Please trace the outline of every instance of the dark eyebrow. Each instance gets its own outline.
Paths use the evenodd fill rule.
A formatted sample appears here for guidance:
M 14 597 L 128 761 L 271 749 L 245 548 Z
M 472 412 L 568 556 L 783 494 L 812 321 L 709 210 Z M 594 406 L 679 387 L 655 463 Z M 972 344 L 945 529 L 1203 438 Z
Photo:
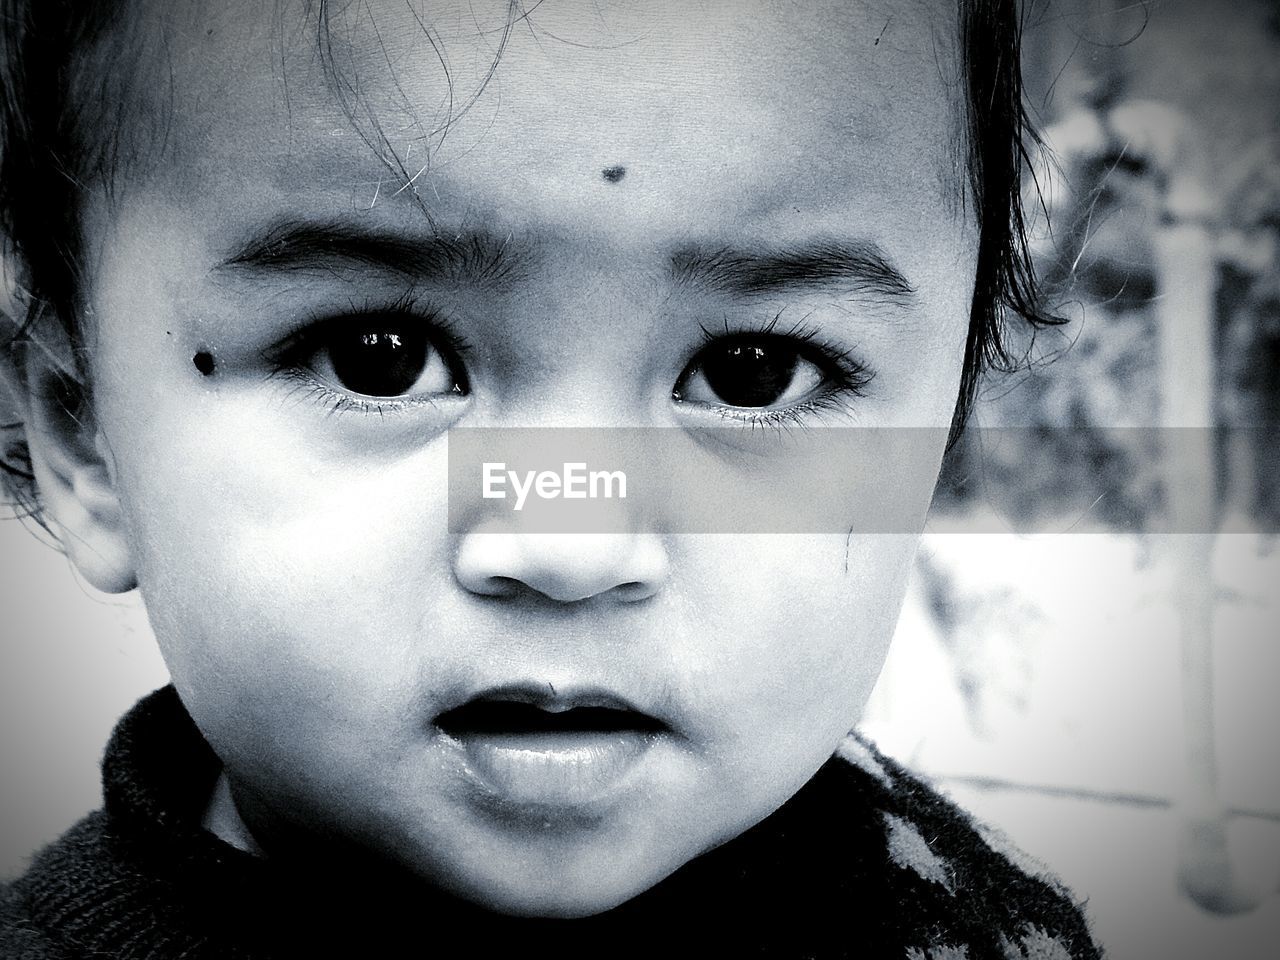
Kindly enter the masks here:
M 436 233 L 419 236 L 343 221 L 288 220 L 277 221 L 256 233 L 217 265 L 216 271 L 235 270 L 261 274 L 283 272 L 332 272 L 344 268 L 373 268 L 419 280 L 480 283 L 508 281 L 527 256 L 513 248 L 510 239 L 483 232 L 466 232 L 452 235 Z
M 864 240 L 820 240 L 791 248 L 755 251 L 725 247 L 710 251 L 691 248 L 680 250 L 673 256 L 671 264 L 672 276 L 677 282 L 701 285 L 717 291 L 747 296 L 772 294 L 788 288 L 844 286 L 856 295 L 900 305 L 914 303 L 915 289 L 878 244 Z

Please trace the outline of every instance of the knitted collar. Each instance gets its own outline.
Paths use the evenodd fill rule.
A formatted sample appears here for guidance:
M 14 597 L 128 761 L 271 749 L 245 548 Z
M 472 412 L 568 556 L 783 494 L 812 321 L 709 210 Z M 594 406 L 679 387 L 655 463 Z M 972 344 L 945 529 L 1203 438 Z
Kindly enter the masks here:
M 118 725 L 103 761 L 105 812 L 91 816 L 40 859 L 23 883 L 36 921 L 89 952 L 128 958 L 264 958 L 346 955 L 402 955 L 405 942 L 440 945 L 445 934 L 483 955 L 510 950 L 554 957 L 692 955 L 699 944 L 714 954 L 789 957 L 1022 956 L 1005 950 L 1014 919 L 1050 906 L 1068 926 L 1081 924 L 1072 906 L 989 850 L 952 806 L 869 748 L 855 745 L 851 763 L 836 757 L 779 810 L 746 833 L 690 863 L 650 890 L 610 912 L 581 920 L 530 920 L 498 916 L 432 888 L 329 862 L 297 865 L 250 856 L 221 841 L 201 827 L 202 812 L 221 765 L 169 686 L 142 700 Z M 925 836 L 953 835 L 944 860 L 923 841 Z M 969 944 L 969 953 L 937 953 L 937 947 Z M 972 847 L 981 859 L 962 864 Z

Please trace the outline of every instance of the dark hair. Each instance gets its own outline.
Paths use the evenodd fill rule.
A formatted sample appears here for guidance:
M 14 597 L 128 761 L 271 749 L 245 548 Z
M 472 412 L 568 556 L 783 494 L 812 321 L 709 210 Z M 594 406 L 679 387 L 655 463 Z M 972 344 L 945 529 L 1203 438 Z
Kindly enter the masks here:
M 1022 190 L 1034 172 L 1031 152 L 1043 146 L 1026 110 L 1021 63 L 1022 25 L 1020 0 L 960 0 L 961 58 L 967 86 L 968 180 L 980 234 L 974 292 L 960 388 L 947 448 L 957 441 L 975 401 L 982 375 L 986 369 L 1010 370 L 1017 364 L 1007 345 L 1005 319 L 1010 316 L 1020 318 L 1034 329 L 1065 322 L 1043 309 L 1027 235 Z
M 0 239 L 22 292 L 20 334 L 0 347 L 12 349 L 42 321 L 53 320 L 73 347 L 80 345 L 79 301 L 84 289 L 80 269 L 82 240 L 81 195 L 87 184 L 107 183 L 121 162 L 126 120 L 137 125 L 144 110 L 124 115 L 137 92 L 106 51 L 119 48 L 130 0 L 0 0 Z M 1058 322 L 1038 310 L 1038 293 L 1025 233 L 1022 190 L 1030 165 L 1029 151 L 1039 144 L 1024 107 L 1020 55 L 1022 23 L 1018 0 L 959 0 L 960 50 L 966 123 L 967 196 L 980 230 L 975 286 L 961 383 L 949 440 L 954 443 L 972 407 L 984 370 L 1012 366 L 1005 336 L 1005 317 L 1016 315 L 1035 326 Z M 12 495 L 30 514 L 39 517 L 29 454 L 20 424 L 8 424 L 0 464 Z M 88 385 L 88 369 L 77 349 L 71 355 L 81 384 Z M 323 25 L 324 2 L 317 4 Z
M 87 184 L 107 182 L 115 166 L 120 124 L 110 122 L 111 93 L 119 91 L 119 84 L 107 82 L 111 73 L 100 60 L 102 40 L 119 20 L 126 0 L 0 0 L 0 239 L 5 281 L 16 288 L 18 316 L 8 318 L 17 328 L 10 337 L 0 330 L 1 362 L 19 363 L 21 346 L 44 322 L 55 321 L 69 344 L 79 344 L 79 300 L 84 288 L 80 270 L 82 241 L 81 196 Z M 41 520 L 29 449 L 21 422 L 0 424 L 0 476 L 22 513 Z M 77 349 L 71 358 L 81 383 L 88 383 L 87 367 Z M 91 93 L 92 72 L 100 74 Z

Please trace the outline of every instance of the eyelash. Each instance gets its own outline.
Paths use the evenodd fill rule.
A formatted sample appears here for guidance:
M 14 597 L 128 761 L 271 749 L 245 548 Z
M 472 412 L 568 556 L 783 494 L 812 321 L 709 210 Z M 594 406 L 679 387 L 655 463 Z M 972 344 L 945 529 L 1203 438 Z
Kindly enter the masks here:
M 352 413 L 369 414 L 381 417 L 413 407 L 438 405 L 432 397 L 378 399 L 341 391 L 321 382 L 311 370 L 308 361 L 324 346 L 326 335 L 333 329 L 365 317 L 380 317 L 425 326 L 433 349 L 439 350 L 453 374 L 465 383 L 468 378 L 456 367 L 475 351 L 473 346 L 452 324 L 436 311 L 421 304 L 417 295 L 411 292 L 390 301 L 366 300 L 362 302 L 350 301 L 346 312 L 328 312 L 311 314 L 295 326 L 289 333 L 262 355 L 269 368 L 269 377 L 294 384 L 290 394 L 325 407 L 330 416 Z
M 781 332 L 777 330 L 782 316 L 780 312 L 762 327 L 732 324 L 726 316 L 722 330 L 715 331 L 701 325 L 702 341 L 695 356 L 710 346 L 728 339 L 775 339 L 793 344 L 799 341 L 798 355 L 819 367 L 833 381 L 821 394 L 801 403 L 777 409 L 748 408 L 717 405 L 712 408 L 725 420 L 781 431 L 793 426 L 806 427 L 810 418 L 829 412 L 848 413 L 847 398 L 862 398 L 876 375 L 867 366 L 855 358 L 851 351 L 825 339 L 820 331 L 801 320 Z

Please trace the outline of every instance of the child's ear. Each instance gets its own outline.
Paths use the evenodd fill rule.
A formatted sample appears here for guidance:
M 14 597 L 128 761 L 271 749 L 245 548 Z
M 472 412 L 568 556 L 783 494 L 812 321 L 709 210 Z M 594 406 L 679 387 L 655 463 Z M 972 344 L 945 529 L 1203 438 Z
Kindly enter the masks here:
M 18 353 L 18 363 L 6 363 L 6 379 L 21 378 L 16 391 L 19 405 L 42 515 L 83 577 L 98 590 L 119 594 L 137 586 L 124 516 L 116 490 L 116 476 L 110 450 L 99 432 L 83 384 L 66 372 L 71 364 L 62 364 L 39 345 L 28 341 Z

